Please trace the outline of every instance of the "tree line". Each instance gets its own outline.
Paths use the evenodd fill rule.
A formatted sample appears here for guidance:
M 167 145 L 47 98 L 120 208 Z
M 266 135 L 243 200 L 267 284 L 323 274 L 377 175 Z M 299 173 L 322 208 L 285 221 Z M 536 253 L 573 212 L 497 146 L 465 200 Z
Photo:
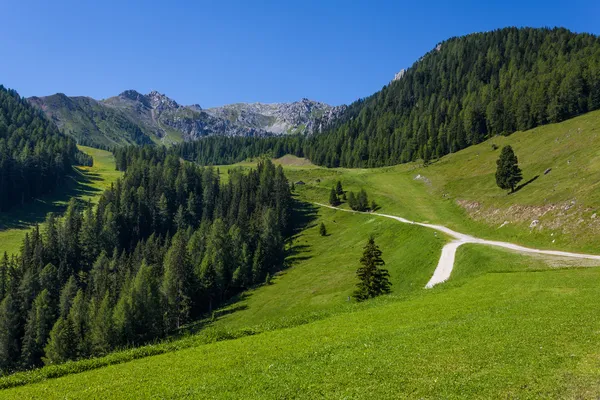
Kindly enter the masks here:
M 72 165 L 92 165 L 92 158 L 78 150 L 74 140 L 61 134 L 55 124 L 44 116 L 43 112 L 30 105 L 26 99 L 19 96 L 16 91 L 7 89 L 0 85 L 0 212 L 5 211 L 16 205 L 23 204 L 37 197 L 51 192 L 64 182 L 65 176 L 72 171 Z
M 287 153 L 309 158 L 313 163 L 329 167 L 379 167 L 423 159 L 425 162 L 462 149 L 496 135 L 503 135 L 549 123 L 554 123 L 600 108 L 600 38 L 590 34 L 576 34 L 564 29 L 507 28 L 449 39 L 419 59 L 400 79 L 389 84 L 373 95 L 352 104 L 340 119 L 329 126 L 321 133 L 306 137 L 299 135 L 264 138 L 209 137 L 178 146 L 175 151 L 183 158 L 207 164 L 233 163 L 263 154 L 279 157 Z
M 103 193 L 96 207 L 71 201 L 62 219 L 49 214 L 42 230 L 38 226 L 25 236 L 20 255 L 5 256 L 0 259 L 0 368 L 3 373 L 82 358 L 103 355 L 117 348 L 142 344 L 164 337 L 205 314 L 243 290 L 263 282 L 282 267 L 285 254 L 285 237 L 290 234 L 292 206 L 289 185 L 282 169 L 267 160 L 251 171 L 231 170 L 223 183 L 217 170 L 187 163 L 161 149 L 128 149 L 120 160 L 127 165 L 125 176 Z

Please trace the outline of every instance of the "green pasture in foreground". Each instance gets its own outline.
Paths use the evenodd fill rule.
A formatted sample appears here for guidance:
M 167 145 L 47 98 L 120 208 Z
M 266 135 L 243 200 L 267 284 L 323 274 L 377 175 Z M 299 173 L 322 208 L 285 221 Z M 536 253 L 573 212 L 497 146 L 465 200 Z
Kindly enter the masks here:
M 542 261 L 500 250 L 470 244 L 459 251 L 457 268 L 466 272 L 453 284 L 443 285 L 435 289 L 415 291 L 409 298 L 393 295 L 372 301 L 346 312 L 304 325 L 192 348 L 41 382 L 0 392 L 5 398 L 163 398 L 437 398 L 591 398 L 600 391 L 600 321 L 597 317 L 600 270 L 593 268 L 552 269 Z M 488 273 L 474 274 L 484 264 Z

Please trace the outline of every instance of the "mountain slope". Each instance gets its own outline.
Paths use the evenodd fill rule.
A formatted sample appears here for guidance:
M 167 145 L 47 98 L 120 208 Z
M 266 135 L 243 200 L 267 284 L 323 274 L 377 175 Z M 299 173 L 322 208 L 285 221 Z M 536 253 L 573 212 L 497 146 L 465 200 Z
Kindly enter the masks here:
M 127 114 L 120 110 L 115 108 L 106 107 L 103 103 L 88 97 L 69 97 L 60 93 L 51 96 L 43 97 L 33 97 L 29 99 L 30 102 L 44 111 L 48 117 L 55 121 L 63 133 L 73 137 L 81 144 L 95 144 L 103 147 L 117 144 L 147 144 L 152 143 L 152 138 L 157 132 L 137 125 L 132 122 Z
M 127 144 L 146 144 L 154 142 L 169 144 L 177 142 L 194 140 L 206 136 L 218 135 L 229 136 L 262 136 L 292 133 L 308 133 L 319 132 L 344 112 L 345 106 L 332 107 L 323 103 L 303 99 L 299 102 L 266 104 L 259 103 L 247 104 L 241 103 L 203 110 L 199 105 L 183 106 L 166 96 L 155 91 L 145 95 L 133 90 L 127 90 L 120 95 L 99 101 L 86 97 L 68 97 L 62 94 L 44 97 L 33 97 L 29 100 L 41 109 L 58 124 L 63 132 L 74 137 L 81 143 L 104 146 Z
M 400 77 L 370 97 L 353 104 L 340 121 L 321 135 L 311 138 L 306 155 L 315 163 L 328 166 L 369 167 L 398 164 L 422 158 L 426 160 L 454 152 L 498 134 L 505 134 L 567 119 L 580 114 L 600 108 L 600 37 L 588 34 L 576 34 L 564 29 L 507 28 L 490 32 L 473 34 L 447 40 L 423 56 Z

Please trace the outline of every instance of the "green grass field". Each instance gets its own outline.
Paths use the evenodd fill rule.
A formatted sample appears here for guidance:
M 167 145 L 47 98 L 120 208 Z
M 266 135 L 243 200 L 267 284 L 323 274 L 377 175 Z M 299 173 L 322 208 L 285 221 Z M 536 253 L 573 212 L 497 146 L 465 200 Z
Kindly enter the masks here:
M 0 398 L 364 398 L 557 398 L 578 399 L 597 398 L 600 394 L 600 320 L 598 316 L 600 269 L 581 266 L 582 262 L 528 256 L 471 243 L 460 248 L 450 280 L 429 290 L 422 289 L 432 274 L 446 239 L 430 230 L 367 214 L 354 214 L 310 206 L 311 201 L 327 202 L 329 189 L 340 179 L 346 190 L 366 189 L 384 212 L 424 222 L 440 223 L 462 232 L 548 248 L 599 252 L 593 214 L 600 199 L 595 190 L 600 172 L 595 146 L 600 126 L 600 111 L 558 124 L 496 138 L 447 157 L 427 167 L 415 164 L 366 170 L 324 169 L 289 155 L 279 160 L 291 181 L 305 181 L 295 189 L 308 226 L 294 238 L 286 269 L 274 277 L 272 284 L 253 289 L 197 326 L 207 328 L 196 335 L 175 341 L 164 354 L 141 357 L 145 354 L 159 354 L 156 348 L 140 349 L 135 358 L 125 351 L 92 367 L 77 362 L 22 376 L 27 385 L 0 391 Z M 362 248 L 369 234 L 374 234 L 393 280 L 393 294 L 363 303 L 348 302 Z M 496 187 L 493 176 L 498 153 L 491 145 L 512 144 L 520 160 L 526 181 L 540 176 L 510 196 Z M 224 181 L 230 168 L 250 167 L 256 162 L 219 167 Z M 212 332 L 228 332 L 219 342 L 205 344 Z M 321 238 L 317 226 L 323 221 L 330 235 Z M 530 230 L 531 218 L 539 219 L 539 225 Z
M 80 150 L 92 156 L 95 164 L 91 167 L 75 167 L 71 175 L 67 177 L 67 182 L 53 194 L 36 200 L 21 207 L 16 207 L 11 211 L 0 214 L 0 253 L 8 252 L 9 254 L 18 252 L 25 234 L 36 224 L 41 224 L 45 219 L 48 212 L 60 213 L 64 211 L 71 197 L 85 201 L 90 200 L 94 203 L 102 192 L 122 174 L 115 170 L 115 163 L 112 153 L 102 150 L 83 146 L 79 146 Z
M 6 398 L 149 398 L 453 398 L 591 398 L 600 391 L 599 344 L 600 321 L 597 317 L 597 299 L 600 294 L 598 269 L 551 269 L 543 263 L 499 250 L 480 251 L 475 245 L 461 249 L 459 265 L 466 272 L 457 283 L 430 290 L 416 291 L 407 298 L 393 295 L 369 302 L 321 320 L 287 329 L 281 329 L 244 338 L 200 346 L 46 381 L 1 392 Z M 487 263 L 507 268 L 476 275 L 468 274 Z

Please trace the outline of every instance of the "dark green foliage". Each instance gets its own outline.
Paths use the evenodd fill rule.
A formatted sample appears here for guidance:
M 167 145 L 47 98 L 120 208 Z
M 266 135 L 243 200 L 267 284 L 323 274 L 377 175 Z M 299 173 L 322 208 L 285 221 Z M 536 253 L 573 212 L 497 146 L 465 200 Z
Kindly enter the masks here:
M 4 372 L 35 367 L 43 362 L 55 364 L 69 360 L 107 354 L 115 349 L 148 343 L 175 332 L 184 324 L 207 313 L 241 291 L 264 282 L 282 268 L 284 259 L 284 238 L 292 232 L 290 187 L 282 168 L 267 160 L 251 171 L 232 170 L 227 184 L 221 184 L 218 170 L 181 162 L 179 158 L 160 149 L 127 149 L 120 158 L 127 169 L 125 176 L 102 194 L 95 209 L 89 204 L 70 202 L 63 218 L 48 216 L 44 233 L 37 227 L 27 234 L 18 257 L 0 259 L 0 369 Z
M 389 293 L 391 284 L 389 281 L 389 274 L 387 270 L 381 267 L 386 265 L 381 257 L 382 253 L 378 246 L 376 245 L 373 237 L 371 235 L 367 244 L 364 248 L 363 255 L 360 260 L 361 266 L 357 269 L 356 274 L 359 281 L 357 287 L 352 296 L 359 301 L 363 301 L 376 296 Z
M 497 134 L 506 134 L 565 119 L 600 108 L 600 38 L 589 34 L 576 34 L 564 29 L 506 28 L 490 32 L 473 34 L 449 39 L 419 59 L 402 77 L 371 96 L 351 104 L 340 119 L 320 133 L 307 137 L 296 135 L 264 139 L 212 137 L 176 146 L 174 151 L 183 158 L 208 165 L 236 162 L 266 154 L 279 157 L 287 153 L 309 158 L 313 163 L 330 167 L 372 167 L 391 165 L 423 159 L 424 163 L 480 142 Z
M 327 230 L 325 225 L 322 221 L 319 227 L 319 232 L 321 236 L 327 236 Z
M 54 325 L 50 333 L 48 342 L 45 348 L 45 357 L 43 358 L 44 364 L 59 364 L 75 358 L 77 354 L 77 348 L 76 339 L 73 322 L 69 317 L 64 318 L 60 317 Z
M 30 105 L 26 99 L 22 98 L 13 90 L 8 90 L 0 85 L 0 212 L 5 211 L 14 206 L 28 202 L 37 197 L 51 192 L 64 182 L 65 176 L 72 171 L 72 165 L 91 165 L 92 159 L 78 150 L 75 141 L 59 133 L 58 129 L 55 124 L 46 118 L 41 111 Z
M 334 188 L 332 188 L 330 192 L 329 199 L 329 204 L 334 207 L 339 205 L 340 203 L 340 201 L 337 194 L 336 193 L 336 189 Z
M 20 341 L 21 327 L 20 323 L 21 317 L 17 302 L 10 291 L 5 297 L 0 304 L 0 370 L 3 372 L 11 371 L 15 366 L 20 354 Z
M 342 196 L 344 193 L 344 192 L 341 181 L 337 181 L 336 188 L 336 193 L 338 196 Z
M 28 315 L 27 322 L 25 326 L 25 334 L 23 340 L 23 345 L 21 357 L 23 367 L 36 366 L 40 364 L 41 359 L 44 354 L 44 348 L 47 342 L 55 318 L 55 314 L 52 308 L 50 294 L 48 290 L 44 289 L 35 299 Z
M 369 210 L 368 196 L 365 190 L 361 189 L 358 194 L 355 195 L 352 191 L 348 193 L 348 204 L 352 210 L 363 212 Z
M 518 160 L 511 146 L 507 144 L 502 150 L 498 160 L 497 160 L 496 183 L 501 189 L 510 190 L 511 193 L 515 191 L 515 187 L 522 179 L 522 172 L 518 165 Z

